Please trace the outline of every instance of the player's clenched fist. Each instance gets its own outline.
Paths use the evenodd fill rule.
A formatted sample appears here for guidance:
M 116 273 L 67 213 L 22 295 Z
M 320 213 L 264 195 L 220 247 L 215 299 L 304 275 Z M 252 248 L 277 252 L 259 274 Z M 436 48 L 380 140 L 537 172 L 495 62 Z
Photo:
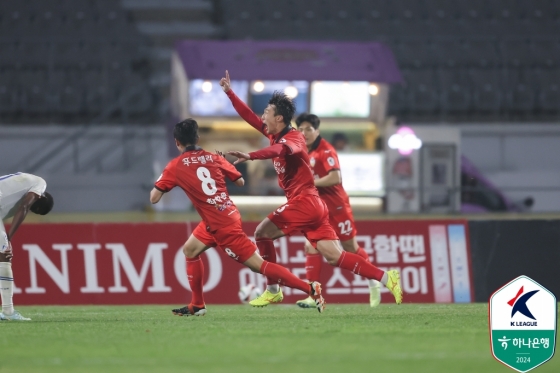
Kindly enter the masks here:
M 229 73 L 226 69 L 225 73 L 225 77 L 222 77 L 219 83 L 222 88 L 224 92 L 228 92 L 231 88 L 231 83 L 229 75 Z

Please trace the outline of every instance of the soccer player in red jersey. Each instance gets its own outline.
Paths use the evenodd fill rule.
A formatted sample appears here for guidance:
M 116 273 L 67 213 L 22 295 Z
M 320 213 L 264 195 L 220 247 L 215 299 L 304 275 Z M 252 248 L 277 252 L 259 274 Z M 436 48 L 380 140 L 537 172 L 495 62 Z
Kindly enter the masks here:
M 356 238 L 357 232 L 348 196 L 343 187 L 339 161 L 337 153 L 333 146 L 321 137 L 319 132 L 320 120 L 316 115 L 304 113 L 296 117 L 296 124 L 299 130 L 304 136 L 310 159 L 310 163 L 314 177 L 314 183 L 318 190 L 320 196 L 327 206 L 329 211 L 329 221 L 331 226 L 335 231 L 345 251 L 355 253 L 369 261 L 369 256 L 358 244 Z M 306 260 L 306 271 L 308 282 L 312 279 L 319 279 L 323 258 L 307 240 L 305 244 Z M 380 302 L 380 286 L 378 281 L 369 279 L 370 297 L 370 307 L 377 307 Z M 308 308 L 314 305 L 313 299 L 308 297 L 295 303 L 302 308 Z
M 278 175 L 279 186 L 283 189 L 288 202 L 274 211 L 257 226 L 255 236 L 259 250 L 264 259 L 273 262 L 277 261 L 273 240 L 300 230 L 309 242 L 324 256 L 329 264 L 345 269 L 369 279 L 374 279 L 386 285 L 395 297 L 397 305 L 402 302 L 402 293 L 399 274 L 397 270 L 384 271 L 376 267 L 359 255 L 342 250 L 335 232 L 329 223 L 327 206 L 320 197 L 315 185 L 304 138 L 302 134 L 290 125 L 295 111 L 295 106 L 292 100 L 283 93 L 274 92 L 262 116 L 258 116 L 243 102 L 232 91 L 228 70 L 225 77 L 220 80 L 220 84 L 241 117 L 270 140 L 270 146 L 255 152 L 247 153 L 236 151 L 228 152 L 239 159 L 233 164 L 258 159 L 272 159 L 274 167 Z M 249 303 L 254 306 L 263 306 L 282 301 L 283 297 L 280 287 L 273 282 L 271 278 L 267 278 L 267 290 L 258 298 Z
M 203 294 L 203 279 L 204 269 L 200 254 L 210 247 L 218 247 L 233 259 L 245 265 L 255 272 L 263 274 L 276 283 L 298 289 L 313 297 L 320 313 L 324 308 L 324 300 L 321 295 L 321 286 L 319 282 L 308 283 L 302 280 L 280 265 L 266 261 L 258 254 L 256 246 L 242 230 L 240 214 L 230 198 L 225 183 L 225 176 L 240 186 L 245 183 L 239 172 L 221 155 L 208 152 L 197 146 L 199 137 L 197 121 L 189 118 L 175 125 L 174 132 L 175 144 L 180 152 L 179 156 L 169 162 L 150 193 L 150 202 L 156 204 L 165 193 L 178 186 L 186 193 L 202 219 L 182 248 L 186 257 L 188 278 L 192 293 L 192 301 L 185 307 L 172 310 L 175 315 L 197 316 L 207 314 Z

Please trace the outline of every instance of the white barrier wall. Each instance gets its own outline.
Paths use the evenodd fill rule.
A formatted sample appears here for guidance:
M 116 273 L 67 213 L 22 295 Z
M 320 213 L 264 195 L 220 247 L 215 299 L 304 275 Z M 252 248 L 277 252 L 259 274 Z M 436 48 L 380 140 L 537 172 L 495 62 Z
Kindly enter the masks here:
M 90 127 L 77 126 L 40 125 L 42 126 L 0 126 L 0 175 L 16 172 L 31 172 L 44 178 L 47 182 L 47 189 L 55 198 L 55 212 L 121 211 L 142 210 L 149 202 L 149 192 L 156 177 L 154 167 L 157 159 L 168 160 L 168 151 L 164 126 L 120 126 L 116 125 L 106 126 L 99 125 Z
M 520 201 L 528 197 L 534 197 L 533 212 L 560 212 L 560 124 L 473 124 L 460 126 L 461 131 L 462 151 L 484 175 L 514 201 Z

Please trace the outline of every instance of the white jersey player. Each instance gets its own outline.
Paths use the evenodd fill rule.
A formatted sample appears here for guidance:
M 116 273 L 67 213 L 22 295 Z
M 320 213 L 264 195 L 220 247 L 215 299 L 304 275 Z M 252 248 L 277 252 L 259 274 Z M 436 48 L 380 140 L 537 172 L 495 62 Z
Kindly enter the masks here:
M 46 186 L 45 180 L 35 175 L 17 172 L 19 173 L 0 176 L 0 292 L 2 303 L 2 311 L 0 314 L 0 320 L 29 320 L 14 310 L 12 301 L 13 293 L 13 276 L 11 264 L 12 252 L 11 239 L 25 218 L 29 211 L 42 215 L 46 215 L 52 209 L 53 203 L 53 199 L 51 195 L 45 192 Z M 1 220 L 13 217 L 9 232 L 7 233 Z

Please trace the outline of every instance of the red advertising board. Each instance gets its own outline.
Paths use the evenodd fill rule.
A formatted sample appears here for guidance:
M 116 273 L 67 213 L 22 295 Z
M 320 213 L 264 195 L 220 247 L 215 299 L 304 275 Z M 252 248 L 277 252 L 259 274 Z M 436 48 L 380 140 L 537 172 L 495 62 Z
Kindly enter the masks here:
M 185 261 L 181 248 L 197 223 L 47 224 L 23 224 L 13 241 L 14 255 L 13 264 L 15 287 L 14 303 L 22 305 L 45 304 L 187 304 L 191 296 L 187 279 Z M 358 242 L 368 253 L 373 263 L 383 269 L 398 268 L 401 272 L 405 302 L 471 302 L 473 297 L 467 223 L 463 220 L 444 221 L 421 220 L 417 221 L 357 221 Z M 239 303 L 237 292 L 241 286 L 252 282 L 264 289 L 264 278 L 238 263 L 221 251 L 210 249 L 202 255 L 205 267 L 205 299 L 208 304 Z M 349 272 L 332 267 L 324 262 L 321 276 L 326 300 L 330 303 L 366 303 L 370 297 L 366 280 Z M 276 240 L 278 262 L 305 279 L 305 259 L 302 236 L 290 236 Z M 300 292 L 284 289 L 285 303 L 291 303 L 305 296 Z M 257 223 L 244 223 L 244 229 L 251 237 Z M 393 302 L 391 295 L 382 286 L 382 302 Z

